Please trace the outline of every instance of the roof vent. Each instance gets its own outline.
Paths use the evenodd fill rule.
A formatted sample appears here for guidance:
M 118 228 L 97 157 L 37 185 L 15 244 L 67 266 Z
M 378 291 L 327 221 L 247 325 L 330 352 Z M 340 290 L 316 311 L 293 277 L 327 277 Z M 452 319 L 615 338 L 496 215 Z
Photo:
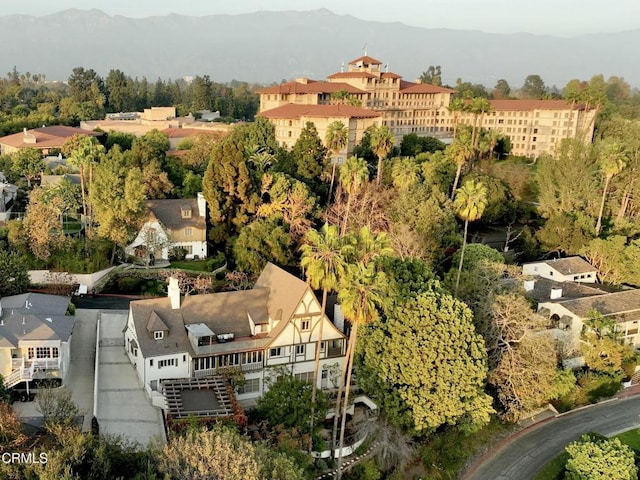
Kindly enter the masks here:
M 218 342 L 223 343 L 230 341 L 234 339 L 234 333 L 228 333 L 226 334 L 221 334 L 217 335 L 217 338 Z
M 51 324 L 52 322 L 52 318 L 48 317 L 46 317 L 46 321 L 50 322 Z

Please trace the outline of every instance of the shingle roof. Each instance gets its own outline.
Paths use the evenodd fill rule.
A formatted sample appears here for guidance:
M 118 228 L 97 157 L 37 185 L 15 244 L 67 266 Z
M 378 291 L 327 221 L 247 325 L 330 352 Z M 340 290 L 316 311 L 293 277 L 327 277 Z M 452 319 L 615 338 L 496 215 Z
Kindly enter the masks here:
M 588 262 L 580 257 L 576 256 L 569 257 L 545 261 L 544 263 L 557 271 L 563 275 L 571 275 L 589 273 L 597 272 L 597 269 Z
M 572 105 L 571 103 L 564 100 L 490 100 L 491 105 L 493 110 L 500 111 L 511 111 L 534 110 L 567 110 L 571 109 L 578 110 L 584 110 L 584 105 Z
M 586 317 L 591 310 L 596 310 L 604 315 L 618 316 L 625 313 L 634 312 L 640 312 L 640 290 L 639 289 L 629 290 L 590 297 L 559 302 L 559 304 L 566 308 L 578 316 L 583 318 Z
M 595 284 L 591 284 L 568 282 L 560 282 L 540 277 L 536 277 L 534 285 L 534 289 L 524 293 L 528 296 L 539 302 L 560 302 L 568 300 L 606 294 L 608 292 L 596 288 Z M 562 297 L 555 300 L 550 300 L 551 288 L 558 288 L 562 289 Z
M 304 83 L 293 81 L 278 85 L 257 90 L 257 93 L 262 94 L 295 94 L 318 93 L 332 93 L 344 90 L 351 94 L 362 94 L 367 93 L 362 90 L 355 87 L 347 83 L 337 82 L 330 82 L 311 80 L 306 80 L 307 83 Z
M 98 137 L 103 135 L 103 133 L 84 130 L 79 128 L 57 125 L 59 126 L 50 126 L 33 129 L 26 132 L 29 138 L 35 139 L 35 143 L 29 143 L 25 142 L 25 133 L 21 132 L 0 138 L 0 144 L 8 145 L 17 148 L 25 148 L 29 147 L 40 148 L 58 148 L 62 147 L 66 140 L 76 134 Z
M 268 321 L 267 306 L 268 290 L 259 288 L 252 290 L 217 293 L 182 297 L 180 309 L 172 309 L 170 301 L 168 297 L 135 301 L 130 304 L 140 349 L 145 357 L 185 352 L 194 353 L 187 336 L 186 325 L 203 324 L 216 334 L 233 333 L 236 339 L 252 336 L 247 313 L 251 308 L 252 318 L 257 319 L 262 323 Z M 168 330 L 163 339 L 156 340 L 147 326 L 155 316 L 159 317 Z
M 200 216 L 199 212 L 197 199 L 162 199 L 160 200 L 152 200 L 147 202 L 147 207 L 151 212 L 166 228 L 171 229 L 184 228 L 189 226 L 201 229 L 206 229 L 205 216 Z M 191 209 L 191 218 L 182 218 L 181 210 L 186 207 Z
M 380 113 L 370 110 L 343 104 L 329 105 L 313 105 L 291 104 L 287 104 L 279 107 L 261 112 L 257 115 L 268 118 L 290 118 L 311 117 L 320 117 L 324 118 L 328 117 L 357 118 L 375 118 L 381 116 Z
M 62 175 L 41 175 L 41 186 L 51 186 L 60 184 L 64 179 L 68 179 L 72 184 L 81 185 L 81 179 L 80 174 L 64 174 Z
M 0 346 L 7 347 L 17 347 L 20 340 L 58 340 L 65 342 L 69 340 L 75 321 L 75 317 L 65 315 L 69 302 L 69 298 L 65 296 L 48 295 L 35 293 L 27 293 L 19 295 L 5 297 L 0 300 L 2 307 L 2 314 L 0 328 Z

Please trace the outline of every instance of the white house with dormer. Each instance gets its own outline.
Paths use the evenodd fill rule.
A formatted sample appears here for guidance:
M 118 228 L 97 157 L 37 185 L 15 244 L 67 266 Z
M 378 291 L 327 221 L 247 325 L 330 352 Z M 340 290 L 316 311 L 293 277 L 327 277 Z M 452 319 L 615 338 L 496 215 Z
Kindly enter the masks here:
M 68 371 L 70 362 L 70 342 L 76 317 L 66 315 L 69 304 L 69 297 L 34 293 L 26 293 L 18 295 L 3 297 L 0 301 L 0 371 L 8 388 L 13 387 L 22 382 L 28 382 L 34 379 L 54 377 L 64 379 Z
M 183 248 L 186 252 L 186 259 L 201 259 L 207 257 L 206 202 L 202 193 L 199 193 L 196 199 L 171 199 L 153 200 L 147 202 L 147 218 L 133 242 L 125 248 L 126 254 L 140 258 L 148 259 L 152 256 L 156 259 L 168 259 L 171 248 Z
M 597 283 L 597 269 L 585 260 L 578 256 L 560 258 L 556 259 L 532 262 L 523 264 L 523 275 L 537 276 L 558 282 Z
M 344 360 L 346 345 L 346 336 L 336 328 L 321 310 L 321 305 L 308 284 L 269 262 L 265 267 L 252 289 L 246 290 L 187 296 L 181 296 L 176 279 L 170 281 L 168 297 L 131 302 L 125 333 L 125 347 L 127 355 L 148 392 L 162 392 L 162 380 L 214 376 L 223 367 L 237 368 L 244 372 L 245 382 L 237 391 L 237 398 L 242 404 L 250 405 L 268 389 L 268 383 L 275 370 L 270 367 L 285 367 L 298 379 L 312 382 L 316 349 L 322 332 L 317 388 L 335 388 L 334 380 Z

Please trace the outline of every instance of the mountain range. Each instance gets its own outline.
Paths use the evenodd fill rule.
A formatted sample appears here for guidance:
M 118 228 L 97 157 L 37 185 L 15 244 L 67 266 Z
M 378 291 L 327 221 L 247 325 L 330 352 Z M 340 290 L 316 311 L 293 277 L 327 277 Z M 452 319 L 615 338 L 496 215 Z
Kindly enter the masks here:
M 406 80 L 414 80 L 431 65 L 441 65 L 444 83 L 454 84 L 457 78 L 492 87 L 499 78 L 507 79 L 513 89 L 521 86 L 526 75 L 539 74 L 548 86 L 562 87 L 572 78 L 587 79 L 599 73 L 624 77 L 632 86 L 640 86 L 640 64 L 634 60 L 640 39 L 640 29 L 617 33 L 583 35 L 570 38 L 528 34 L 496 34 L 474 31 L 412 27 L 400 23 L 364 21 L 349 15 L 337 15 L 325 9 L 309 11 L 265 12 L 237 15 L 215 15 L 199 17 L 176 15 L 133 18 L 118 15 L 110 16 L 99 10 L 74 10 L 43 16 L 11 15 L 0 16 L 0 68 L 10 71 L 15 65 L 19 72 L 45 73 L 47 80 L 66 80 L 74 67 L 92 68 L 104 76 L 111 69 L 118 69 L 133 77 L 174 79 L 192 75 L 209 75 L 213 81 L 224 82 L 234 79 L 265 84 L 298 77 L 321 79 L 340 70 L 341 65 L 363 54 L 365 47 L 368 54 L 386 64 L 389 70 L 401 74 Z

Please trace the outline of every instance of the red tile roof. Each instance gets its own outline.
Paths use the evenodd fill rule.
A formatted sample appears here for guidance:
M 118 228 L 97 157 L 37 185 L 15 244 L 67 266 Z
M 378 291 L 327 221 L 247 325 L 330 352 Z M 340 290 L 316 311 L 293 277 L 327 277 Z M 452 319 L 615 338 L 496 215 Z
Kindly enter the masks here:
M 572 104 L 564 100 L 491 100 L 490 102 L 493 109 L 497 111 L 511 111 L 534 110 L 567 110 L 572 108 Z M 579 110 L 584 109 L 584 105 L 574 105 L 573 108 Z
M 355 63 L 361 62 L 365 64 L 377 64 L 381 66 L 382 62 L 373 58 L 369 56 L 361 56 L 349 62 L 350 66 L 352 64 L 357 64 Z
M 418 94 L 419 93 L 455 93 L 455 90 L 449 88 L 437 86 L 431 84 L 410 82 L 401 80 L 400 85 L 400 93 L 412 94 L 414 93 Z
M 381 116 L 380 113 L 370 110 L 343 104 L 331 105 L 310 105 L 288 104 L 259 113 L 258 115 L 267 118 L 284 118 L 317 117 L 332 117 L 355 118 L 375 118 Z
M 76 134 L 98 137 L 104 134 L 101 132 L 96 132 L 73 127 L 63 126 L 57 125 L 38 128 L 26 131 L 28 138 L 35 138 L 35 143 L 31 143 L 25 142 L 25 133 L 21 132 L 0 138 L 0 144 L 7 145 L 16 148 L 24 148 L 31 147 L 40 149 L 47 148 L 58 148 L 62 147 L 66 140 Z
M 183 138 L 196 136 L 200 134 L 209 134 L 214 132 L 208 132 L 201 129 L 191 128 L 167 128 L 161 131 L 169 138 Z
M 269 87 L 257 90 L 257 93 L 262 94 L 291 94 L 322 93 L 333 93 L 341 90 L 345 90 L 351 94 L 363 94 L 366 92 L 346 83 L 334 83 L 322 81 L 307 80 L 307 83 L 302 83 L 294 81 L 271 87 Z
M 402 76 L 398 74 L 391 72 L 383 72 L 381 75 L 382 78 L 402 78 Z
M 338 78 L 376 78 L 376 75 L 372 74 L 368 72 L 359 72 L 355 71 L 353 72 L 339 72 L 328 76 L 327 78 L 331 79 Z

